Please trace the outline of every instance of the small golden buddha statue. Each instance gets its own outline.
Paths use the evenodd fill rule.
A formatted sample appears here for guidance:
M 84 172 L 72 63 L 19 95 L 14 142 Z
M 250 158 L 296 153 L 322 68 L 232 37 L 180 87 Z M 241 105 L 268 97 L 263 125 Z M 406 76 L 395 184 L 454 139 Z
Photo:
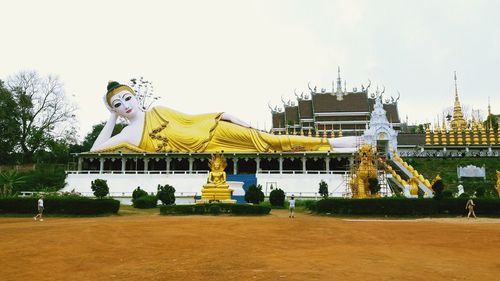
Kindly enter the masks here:
M 203 187 L 202 192 L 202 202 L 218 201 L 228 203 L 234 203 L 237 201 L 231 199 L 231 197 L 233 190 L 229 188 L 229 186 L 226 181 L 226 174 L 225 170 L 227 163 L 225 158 L 221 153 L 217 153 L 212 155 L 212 157 L 209 161 L 209 167 L 211 171 L 209 172 L 207 182 Z

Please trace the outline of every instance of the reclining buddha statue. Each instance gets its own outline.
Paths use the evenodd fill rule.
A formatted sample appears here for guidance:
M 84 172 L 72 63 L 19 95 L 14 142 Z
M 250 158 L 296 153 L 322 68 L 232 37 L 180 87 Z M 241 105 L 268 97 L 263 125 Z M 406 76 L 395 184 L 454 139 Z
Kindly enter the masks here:
M 227 113 L 212 113 L 193 115 L 182 113 L 166 107 L 157 106 L 147 111 L 143 111 L 134 91 L 128 86 L 111 80 L 107 87 L 107 92 L 104 98 L 104 102 L 110 113 L 110 117 L 91 148 L 95 152 L 112 152 L 124 147 L 135 152 L 216 152 L 220 151 L 231 152 L 273 152 L 296 151 L 327 151 L 352 152 L 356 150 L 357 137 L 344 137 L 328 139 L 313 137 L 289 135 L 275 135 L 253 128 L 245 122 Z M 117 135 L 111 136 L 119 115 L 128 120 L 129 124 Z

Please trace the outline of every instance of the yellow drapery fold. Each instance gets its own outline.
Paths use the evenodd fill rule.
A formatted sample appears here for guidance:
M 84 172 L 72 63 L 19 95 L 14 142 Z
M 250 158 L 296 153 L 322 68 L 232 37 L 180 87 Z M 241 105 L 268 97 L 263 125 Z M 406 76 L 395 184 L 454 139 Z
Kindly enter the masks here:
M 221 120 L 222 113 L 212 113 L 196 115 L 189 115 L 164 107 L 155 107 L 146 113 L 144 130 L 139 148 L 152 152 L 214 152 L 218 151 L 233 152 L 260 152 L 303 151 L 326 151 L 331 149 L 329 143 L 319 138 L 299 136 L 274 135 Z

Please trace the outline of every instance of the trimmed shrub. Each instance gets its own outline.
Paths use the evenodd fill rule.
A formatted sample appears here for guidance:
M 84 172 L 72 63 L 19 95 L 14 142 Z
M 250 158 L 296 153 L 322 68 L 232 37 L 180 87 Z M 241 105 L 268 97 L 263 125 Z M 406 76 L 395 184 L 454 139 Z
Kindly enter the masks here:
M 446 189 L 442 192 L 443 198 L 453 198 L 453 191 L 449 189 Z
M 213 205 L 208 208 L 208 213 L 209 213 L 213 215 L 219 215 L 221 212 L 221 207 L 217 205 Z
M 270 194 L 269 199 L 271 206 L 282 207 L 284 207 L 285 201 L 285 194 L 283 190 L 279 189 L 273 189 Z
M 110 199 L 95 199 L 84 197 L 71 196 L 57 197 L 51 197 L 47 196 L 44 200 L 44 213 L 53 214 L 87 215 L 97 215 L 102 214 L 117 213 L 121 204 L 118 200 Z M 0 213 L 33 214 L 37 212 L 37 202 L 38 198 L 34 197 L 20 197 L 18 198 L 4 198 L 0 199 Z
M 91 188 L 93 192 L 94 196 L 101 199 L 109 194 L 109 188 L 107 184 L 107 181 L 102 179 L 97 179 L 91 182 Z
M 434 196 L 433 198 L 437 200 L 441 200 L 443 197 L 443 195 L 444 185 L 442 180 L 438 180 L 432 185 L 432 189 L 434 190 Z
M 245 201 L 249 203 L 258 204 L 263 201 L 264 201 L 264 194 L 262 191 L 262 186 L 260 185 L 251 185 L 245 194 Z
M 474 195 L 479 198 L 481 198 L 485 197 L 485 189 L 483 187 L 480 187 L 476 188 Z
M 158 184 L 157 192 L 157 196 L 160 201 L 161 199 L 162 204 L 165 205 L 170 205 L 175 203 L 175 189 L 174 187 L 167 184 L 163 186 L 159 185 Z
M 140 188 L 140 186 L 139 186 L 133 191 L 132 196 L 132 202 L 135 199 L 140 198 L 140 197 L 148 195 L 148 193 Z
M 466 198 L 467 199 L 471 196 L 467 193 L 466 192 L 462 193 L 459 197 L 458 195 L 458 198 Z
M 329 194 L 328 189 L 328 185 L 325 181 L 321 180 L 319 184 L 319 194 L 324 198 L 328 198 Z
M 409 199 L 391 198 L 369 199 L 340 199 L 324 199 L 317 202 L 315 211 L 318 213 L 327 213 L 343 215 L 356 215 L 416 216 L 445 215 L 466 215 L 465 205 L 468 199 L 464 198 L 444 198 L 440 200 L 426 199 Z M 476 199 L 476 214 L 496 216 L 500 216 L 500 200 L 496 199 Z
M 228 214 L 241 215 L 264 215 L 269 214 L 271 208 L 268 206 L 257 205 L 243 204 L 235 204 L 216 203 L 212 204 L 207 204 L 185 205 L 164 205 L 160 206 L 160 214 L 165 215 L 203 215 L 210 214 L 214 215 L 224 213 Z
M 144 195 L 144 196 L 137 198 L 133 200 L 133 207 L 136 208 L 142 209 L 155 208 L 157 207 L 157 203 L 158 199 L 156 196 L 150 195 Z

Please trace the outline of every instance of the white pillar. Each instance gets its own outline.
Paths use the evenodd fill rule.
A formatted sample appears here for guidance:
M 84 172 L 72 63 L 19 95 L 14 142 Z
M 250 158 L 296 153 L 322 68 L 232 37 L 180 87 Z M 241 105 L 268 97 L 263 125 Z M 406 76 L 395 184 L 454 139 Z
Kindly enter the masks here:
M 238 172 L 238 165 L 237 167 L 238 158 L 233 158 L 233 174 L 237 174 Z
M 77 170 L 80 171 L 82 170 L 82 164 L 83 160 L 80 156 L 78 159 L 78 163 Z
M 100 163 L 100 172 L 98 173 L 102 174 L 104 170 L 104 163 L 105 159 L 103 158 L 101 158 L 99 159 Z
M 148 171 L 148 166 L 149 160 L 148 158 L 144 158 L 144 172 L 147 173 Z
M 256 163 L 256 174 L 258 174 L 260 169 L 260 158 L 258 157 L 255 159 Z
M 279 158 L 279 173 L 282 174 L 283 172 L 283 158 L 281 155 Z
M 330 171 L 330 167 L 329 162 L 330 164 L 330 158 L 328 157 L 326 157 L 324 158 L 326 170 L 328 172 Z
M 170 172 L 170 168 L 171 160 L 172 160 L 171 158 L 167 158 L 166 161 L 166 173 L 168 174 Z
M 306 162 L 307 160 L 305 156 L 304 156 L 301 158 L 302 162 L 302 171 L 305 175 L 306 171 Z
M 122 164 L 122 172 L 124 175 L 126 168 L 126 163 L 127 159 L 126 158 L 122 158 L 121 160 Z
M 189 173 L 191 174 L 193 170 L 193 166 L 194 160 L 190 155 L 188 159 L 189 165 Z

